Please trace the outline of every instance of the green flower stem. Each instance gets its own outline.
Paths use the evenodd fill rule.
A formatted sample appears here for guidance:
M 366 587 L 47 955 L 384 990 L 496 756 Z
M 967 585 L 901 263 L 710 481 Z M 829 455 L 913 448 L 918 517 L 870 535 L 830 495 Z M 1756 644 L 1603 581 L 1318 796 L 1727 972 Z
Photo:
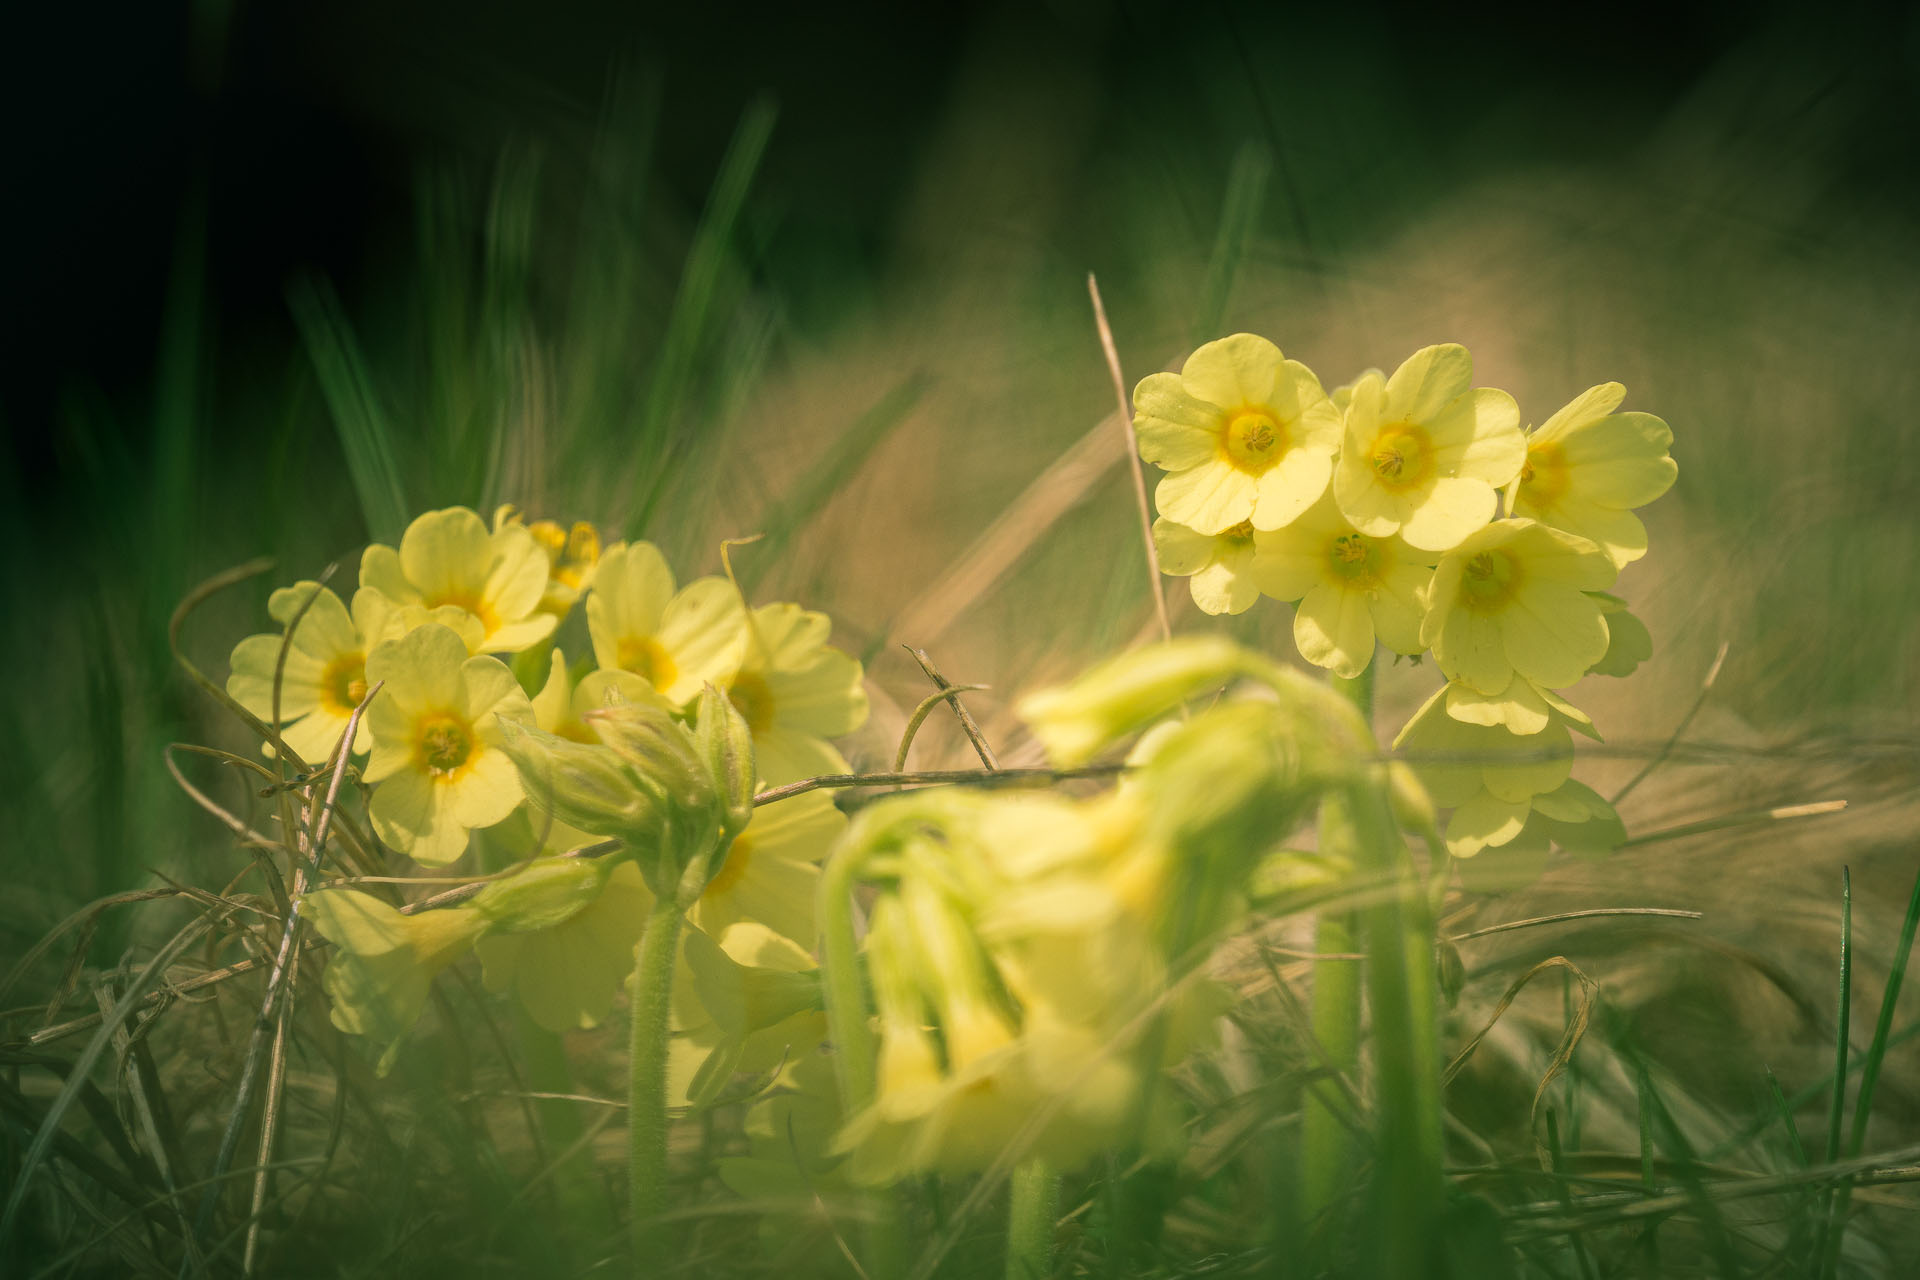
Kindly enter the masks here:
M 1357 1162 L 1352 1126 L 1355 1121 L 1335 1080 L 1321 1079 L 1309 1086 L 1303 1101 L 1299 1226 L 1309 1230 L 1342 1193 Z M 1351 1078 L 1358 1067 L 1362 972 L 1359 965 L 1341 961 L 1322 962 L 1314 971 L 1311 1014 L 1312 1028 L 1325 1059 L 1318 1065 Z M 1318 826 L 1320 851 L 1358 858 L 1351 816 L 1345 796 L 1329 796 L 1322 804 Z M 1317 922 L 1314 951 L 1324 954 L 1347 954 L 1358 949 L 1357 921 L 1348 913 L 1323 914 Z M 1375 670 L 1371 663 L 1357 678 L 1330 677 L 1331 687 L 1349 699 L 1370 724 Z
M 1368 981 L 1380 1117 L 1374 1207 L 1392 1228 L 1378 1236 L 1375 1274 L 1390 1280 L 1423 1276 L 1431 1272 L 1431 1251 L 1443 1195 L 1441 1119 L 1433 927 L 1424 885 L 1417 877 L 1394 822 L 1384 768 L 1377 767 L 1348 790 L 1359 872 L 1399 878 L 1400 893 L 1365 909 Z
M 667 1067 L 673 970 L 684 914 L 672 896 L 661 894 L 651 909 L 637 954 L 632 1007 L 629 1098 L 630 1200 L 634 1273 L 643 1278 L 657 1274 L 665 1251 L 663 1216 L 667 1208 Z
M 1043 1159 L 1035 1157 L 1023 1162 L 1012 1172 L 1005 1274 L 1007 1280 L 1046 1280 L 1051 1274 L 1051 1256 L 1058 1211 L 1059 1177 Z
M 845 846 L 825 864 L 820 885 L 817 913 L 820 925 L 824 962 L 823 992 L 843 1115 L 849 1119 L 861 1113 L 875 1099 L 877 1046 L 870 1026 L 867 996 L 862 979 L 853 922 L 852 889 L 857 876 L 859 851 Z M 895 1196 L 885 1188 L 864 1192 L 866 1273 L 875 1280 L 888 1280 L 904 1273 L 907 1247 Z

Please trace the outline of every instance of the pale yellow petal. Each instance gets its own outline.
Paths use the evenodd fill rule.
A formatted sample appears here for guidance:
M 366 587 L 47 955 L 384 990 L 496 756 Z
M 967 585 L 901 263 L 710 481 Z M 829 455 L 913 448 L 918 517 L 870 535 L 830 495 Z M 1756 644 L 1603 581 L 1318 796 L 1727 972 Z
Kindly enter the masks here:
M 534 724 L 544 732 L 557 733 L 573 719 L 572 692 L 564 654 L 557 646 L 551 653 L 548 677 L 540 691 L 531 700 Z
M 1445 613 L 1432 643 L 1435 658 L 1448 678 L 1463 680 L 1481 692 L 1497 694 L 1505 689 L 1514 672 L 1501 624 L 1492 617 L 1463 608 L 1454 608 Z
M 492 561 L 481 598 L 504 623 L 524 618 L 537 608 L 547 588 L 551 565 L 547 554 L 527 528 L 516 524 L 502 527 L 491 536 Z
M 1506 844 L 1520 834 L 1530 810 L 1529 801 L 1510 802 L 1502 800 L 1483 790 L 1453 811 L 1444 833 L 1449 850 L 1455 857 L 1466 858 L 1474 856 L 1487 846 Z
M 1216 534 L 1248 519 L 1253 515 L 1258 493 L 1257 478 L 1223 461 L 1216 461 L 1164 476 L 1156 487 L 1155 498 L 1159 511 L 1168 518 L 1206 534 Z
M 1423 423 L 1432 419 L 1455 398 L 1469 390 L 1472 379 L 1472 360 L 1466 349 L 1458 344 L 1437 344 L 1420 349 L 1407 358 L 1386 381 L 1382 421 Z
M 1606 654 L 1609 630 L 1597 604 L 1580 591 L 1559 582 L 1541 580 L 1524 582 L 1500 617 L 1499 627 L 1512 668 L 1532 681 L 1552 689 L 1574 684 Z
M 442 784 L 446 792 L 444 803 L 452 822 L 464 828 L 485 828 L 504 820 L 524 799 L 520 777 L 511 760 L 500 750 L 477 745 L 474 755 L 457 778 Z
M 1516 675 L 1504 690 L 1496 695 L 1485 694 L 1459 681 L 1447 686 L 1446 709 L 1451 717 L 1464 723 L 1492 727 L 1503 727 L 1514 735 L 1527 736 L 1540 733 L 1551 721 L 1548 705 L 1534 685 L 1524 677 Z
M 482 519 L 471 509 L 456 507 L 426 513 L 414 520 L 404 534 L 399 551 L 400 564 L 406 578 L 428 604 L 456 603 L 468 608 L 479 602 L 492 559 L 490 536 Z
M 496 658 L 484 655 L 466 659 L 461 670 L 466 695 L 458 706 L 467 721 L 484 733 L 489 727 L 488 718 L 497 714 L 524 721 L 531 720 L 532 710 L 524 693 L 508 668 Z
M 1195 603 L 1205 612 L 1211 615 L 1243 613 L 1259 599 L 1260 591 L 1252 573 L 1255 552 L 1251 542 L 1222 539 L 1215 560 L 1191 577 L 1190 586 Z
M 1331 487 L 1339 510 L 1346 520 L 1358 531 L 1373 537 L 1393 536 L 1410 516 L 1412 508 L 1403 497 L 1390 492 L 1378 483 L 1378 476 L 1363 462 L 1367 441 L 1356 441 L 1350 433 L 1343 453 L 1335 464 Z
M 1624 399 L 1626 390 L 1621 383 L 1609 382 L 1595 386 L 1580 394 L 1541 424 L 1529 437 L 1529 443 L 1552 443 L 1572 428 L 1596 421 L 1613 413 Z
M 1161 571 L 1169 576 L 1186 576 L 1197 572 L 1213 560 L 1215 552 L 1215 539 L 1160 516 L 1153 523 L 1152 534 Z
M 1489 523 L 1495 514 L 1496 502 L 1493 488 L 1481 480 L 1443 476 L 1434 480 L 1427 492 L 1397 532 L 1409 546 L 1424 551 L 1445 552 L 1456 547 L 1467 537 Z
M 1164 373 L 1149 376 L 1136 387 L 1133 400 L 1135 409 L 1134 433 L 1141 458 L 1170 471 L 1182 471 L 1201 465 L 1217 457 L 1226 421 L 1220 408 L 1194 398 L 1182 389 L 1178 374 Z
M 384 691 L 398 707 L 409 712 L 450 712 L 465 706 L 465 690 L 461 674 L 468 657 L 466 645 L 453 630 L 431 623 L 377 647 L 365 662 L 368 684 L 384 683 Z
M 823 739 L 794 730 L 775 727 L 755 738 L 756 767 L 761 779 L 769 785 L 779 785 L 812 777 L 850 772 L 846 759 L 829 743 Z
M 1296 611 L 1293 630 L 1296 643 L 1303 658 L 1344 678 L 1357 677 L 1373 658 L 1375 635 L 1370 603 L 1363 592 L 1323 583 L 1306 593 Z
M 301 620 L 292 647 L 324 664 L 345 653 L 357 652 L 363 647 L 352 618 L 338 596 L 318 583 L 307 581 L 276 590 L 269 599 L 269 613 L 285 627 L 297 614 Z
M 704 684 L 725 685 L 739 669 L 748 641 L 744 608 L 737 590 L 724 578 L 706 577 L 689 584 L 670 602 L 660 623 L 659 640 L 668 653 L 676 669 L 676 677 L 660 690 L 668 699 L 680 705 L 697 695 Z
M 1591 501 L 1617 508 L 1639 507 L 1658 499 L 1672 486 L 1677 475 L 1677 465 L 1669 455 L 1673 436 L 1667 424 L 1656 416 L 1637 411 L 1617 414 L 1566 432 L 1560 443 L 1578 489 Z
M 1490 388 L 1479 388 L 1458 399 L 1428 425 L 1435 446 L 1435 464 L 1441 474 L 1459 476 L 1502 487 L 1517 478 L 1526 459 L 1527 441 L 1520 429 L 1518 405 L 1508 393 Z
M 1239 333 L 1201 345 L 1185 362 L 1180 374 L 1183 388 L 1196 399 L 1231 410 L 1246 406 L 1272 406 L 1285 361 L 1281 351 L 1271 341 L 1253 334 Z
M 376 786 L 368 809 L 376 833 L 387 845 L 427 866 L 446 865 L 456 860 L 464 851 L 468 842 L 468 830 L 456 822 L 444 801 L 443 788 L 419 772 L 409 769 L 396 773 Z
M 1323 580 L 1326 554 L 1324 544 L 1318 544 L 1310 532 L 1300 530 L 1298 522 L 1286 529 L 1273 532 L 1256 532 L 1254 538 L 1254 555 L 1248 571 L 1261 592 L 1278 601 L 1298 600 Z
M 1380 575 L 1380 586 L 1370 603 L 1376 633 L 1381 643 L 1395 652 L 1409 656 L 1418 654 L 1426 647 L 1420 636 L 1425 607 L 1423 594 L 1432 577 L 1432 568 L 1406 562 L 1392 566 Z
M 271 720 L 273 709 L 273 684 L 283 642 L 282 636 L 262 634 L 246 637 L 236 646 L 230 657 L 231 670 L 226 686 L 228 694 L 262 720 Z M 311 657 L 290 648 L 281 674 L 280 713 L 283 723 L 312 711 L 319 703 L 322 666 Z
M 383 544 L 376 543 L 368 546 L 362 555 L 358 581 L 361 588 L 373 588 L 396 604 L 420 602 L 421 596 L 417 588 L 407 580 L 399 555 L 395 549 Z
M 1328 488 L 1333 464 L 1330 453 L 1300 448 L 1288 450 L 1277 464 L 1258 477 L 1256 502 L 1251 517 L 1254 528 L 1268 531 L 1286 526 L 1316 504 Z
M 1483 785 L 1496 798 L 1515 803 L 1558 788 L 1570 776 L 1573 755 L 1570 733 L 1562 723 L 1554 722 L 1540 733 L 1526 737 L 1516 737 L 1501 730 L 1479 730 L 1482 751 L 1512 752 L 1512 758 L 1482 764 L 1480 768 Z

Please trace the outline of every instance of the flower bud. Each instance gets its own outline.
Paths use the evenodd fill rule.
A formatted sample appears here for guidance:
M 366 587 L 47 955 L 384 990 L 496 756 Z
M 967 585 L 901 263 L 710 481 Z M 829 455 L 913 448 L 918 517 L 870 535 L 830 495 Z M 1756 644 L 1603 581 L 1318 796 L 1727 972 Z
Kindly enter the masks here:
M 488 883 L 470 903 L 472 909 L 501 933 L 533 932 L 562 924 L 595 902 L 618 859 L 551 856 L 534 859 L 526 867 L 511 876 Z
M 723 806 L 722 831 L 729 840 L 745 829 L 753 815 L 756 780 L 755 757 L 750 727 L 733 703 L 712 684 L 706 684 L 698 698 L 694 739 Z
M 1074 767 L 1085 763 L 1109 745 L 1143 727 L 1193 697 L 1218 688 L 1246 671 L 1246 654 L 1234 643 L 1219 637 L 1192 637 L 1144 647 L 1121 654 L 1087 671 L 1070 685 L 1039 691 L 1022 700 L 1018 710 L 1058 767 Z
M 586 724 L 637 775 L 642 784 L 664 801 L 695 806 L 712 797 L 713 787 L 689 729 L 664 706 L 646 702 L 623 702 L 589 711 L 582 717 Z
M 638 843 L 650 838 L 658 823 L 659 798 L 642 785 L 619 755 L 606 746 L 578 743 L 501 717 L 501 748 L 517 766 L 532 808 L 581 831 Z

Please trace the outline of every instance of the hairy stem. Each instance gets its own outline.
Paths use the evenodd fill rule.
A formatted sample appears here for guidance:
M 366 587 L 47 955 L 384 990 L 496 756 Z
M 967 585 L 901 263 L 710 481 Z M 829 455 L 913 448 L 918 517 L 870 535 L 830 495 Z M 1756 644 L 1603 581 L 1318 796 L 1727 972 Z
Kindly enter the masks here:
M 1043 1158 L 1033 1157 L 1021 1163 L 1012 1173 L 1005 1274 L 1007 1280 L 1047 1280 L 1051 1273 L 1051 1254 L 1058 1211 L 1059 1177 Z
M 662 894 L 656 899 L 638 949 L 632 1010 L 629 1095 L 630 1206 L 634 1274 L 645 1277 L 657 1274 L 665 1249 L 663 1216 L 667 1207 L 667 1066 L 673 969 L 684 916 L 673 897 Z

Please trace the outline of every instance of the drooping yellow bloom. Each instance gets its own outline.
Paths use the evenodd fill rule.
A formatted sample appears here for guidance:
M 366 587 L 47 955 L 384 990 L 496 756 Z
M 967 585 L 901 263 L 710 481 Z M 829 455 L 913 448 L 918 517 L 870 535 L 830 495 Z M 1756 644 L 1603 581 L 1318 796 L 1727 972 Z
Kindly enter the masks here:
M 462 955 L 489 929 L 489 923 L 471 909 L 459 907 L 407 915 L 368 893 L 346 888 L 315 891 L 302 899 L 302 908 L 320 934 L 335 945 L 322 982 L 331 1001 L 331 1020 L 346 1033 L 366 1036 L 385 1045 L 376 1070 L 383 1075 L 390 1069 L 402 1037 L 416 1021 L 425 1004 L 433 978 Z
M 1600 857 L 1614 850 L 1626 839 L 1626 832 L 1612 806 L 1592 789 L 1570 778 L 1555 790 L 1532 797 L 1532 809 L 1521 832 L 1505 844 L 1487 846 L 1475 856 L 1457 864 L 1463 886 L 1472 892 L 1503 893 L 1526 887 L 1539 878 L 1556 846 L 1580 857 Z
M 848 823 L 826 791 L 812 791 L 756 808 L 746 829 L 735 837 L 718 872 L 714 875 L 689 913 L 690 922 L 717 937 L 738 921 L 753 919 L 810 951 L 815 942 L 815 900 L 821 861 Z
M 1490 388 L 1472 388 L 1472 359 L 1463 346 L 1444 344 L 1417 350 L 1386 380 L 1371 372 L 1355 384 L 1345 415 L 1344 440 L 1331 487 L 1341 511 L 1359 531 L 1376 538 L 1398 533 L 1411 547 L 1445 552 L 1494 517 L 1497 491 L 1519 473 L 1526 452 L 1516 404 L 1508 393 Z
M 828 1036 L 819 975 L 813 957 L 797 944 L 756 922 L 740 921 L 714 936 L 694 925 L 683 933 L 680 964 L 676 966 L 672 1011 L 676 1035 L 669 1054 L 669 1096 L 698 1105 L 710 1104 L 736 1074 L 763 1077 L 789 1068 L 818 1049 Z
M 549 573 L 547 585 L 538 609 L 563 620 L 578 600 L 590 587 L 601 552 L 600 536 L 594 526 L 586 522 L 575 522 L 569 530 L 553 520 L 539 520 L 525 526 L 548 558 Z M 496 532 L 505 525 L 523 523 L 520 513 L 512 505 L 503 505 L 495 511 L 494 524 Z
M 481 518 L 468 508 L 450 508 L 422 514 L 407 527 L 398 550 L 376 542 L 363 553 L 360 572 L 361 591 L 375 590 L 396 606 L 419 606 L 428 611 L 450 606 L 472 615 L 480 636 L 473 652 L 517 652 L 549 635 L 556 622 L 554 615 L 538 611 L 548 578 L 547 556 L 525 527 L 507 522 L 490 534 Z
M 308 763 L 322 763 L 336 746 L 352 713 L 366 693 L 365 656 L 386 631 L 391 611 L 378 595 L 355 596 L 352 614 L 334 592 L 313 582 L 307 580 L 273 592 L 268 606 L 271 617 L 288 626 L 312 598 L 288 648 L 281 679 L 280 713 L 282 737 L 289 749 Z M 273 714 L 273 682 L 284 637 L 265 633 L 244 638 L 232 652 L 227 692 L 250 711 L 269 723 Z M 356 754 L 368 749 L 367 726 L 363 719 L 354 744 Z
M 505 665 L 488 655 L 470 657 L 459 637 L 447 628 L 430 623 L 376 649 L 367 661 L 367 680 L 385 684 L 366 716 L 373 738 L 372 754 L 363 772 L 364 781 L 376 785 L 369 807 L 375 831 L 392 847 L 427 865 L 448 865 L 465 851 L 470 829 L 490 826 L 506 818 L 524 799 L 520 777 L 512 761 L 499 749 L 499 717 L 531 721 L 532 707 Z
M 1256 530 L 1246 521 L 1213 535 L 1201 533 L 1160 516 L 1152 525 L 1152 535 L 1163 574 L 1189 577 L 1191 594 L 1197 606 L 1210 615 L 1243 613 L 1260 597 L 1258 567 L 1266 542 L 1277 534 Z
M 1141 457 L 1169 472 L 1156 487 L 1156 503 L 1162 515 L 1203 534 L 1215 534 L 1247 521 L 1256 529 L 1281 528 L 1314 503 L 1327 488 L 1333 456 L 1340 446 L 1340 415 L 1311 371 L 1265 339 L 1245 332 L 1204 344 L 1189 357 L 1179 374 L 1158 373 L 1141 380 L 1134 393 L 1135 430 Z
M 1348 679 L 1357 676 L 1372 660 L 1376 639 L 1397 653 L 1412 655 L 1424 650 L 1419 634 L 1424 605 L 1421 596 L 1432 573 L 1434 554 L 1415 550 L 1397 536 L 1371 537 L 1356 530 L 1329 496 L 1286 528 L 1265 536 L 1256 572 L 1262 590 L 1279 600 L 1299 600 L 1293 627 L 1297 646 L 1306 660 Z
M 723 577 L 698 578 L 676 594 L 674 575 L 659 550 L 648 542 L 611 546 L 599 559 L 586 609 L 596 661 L 601 668 L 637 673 L 675 705 L 685 705 L 707 682 L 723 686 L 739 667 L 746 635 L 736 590 Z
M 634 969 L 634 954 L 653 901 L 638 867 L 628 860 L 613 867 L 596 899 L 560 924 L 533 932 L 489 935 L 478 943 L 485 985 L 492 991 L 512 990 L 531 1017 L 545 1029 L 561 1032 L 596 1026 L 607 1017 L 615 994 Z
M 1561 688 L 1576 682 L 1604 657 L 1608 647 L 1608 627 L 1598 602 L 1584 593 L 1606 589 L 1618 573 L 1608 554 L 1590 541 L 1523 518 L 1499 520 L 1471 535 L 1441 559 L 1434 572 L 1420 638 L 1431 647 L 1443 673 L 1491 696 L 1503 692 L 1518 674 L 1545 688 Z
M 1535 797 L 1558 789 L 1570 776 L 1572 757 L 1571 738 L 1567 720 L 1557 714 L 1538 733 L 1518 736 L 1502 725 L 1469 723 L 1447 713 L 1448 686 L 1441 688 L 1422 706 L 1396 737 L 1394 750 L 1407 752 L 1408 763 L 1437 806 L 1454 809 L 1443 834 L 1454 857 L 1470 858 L 1486 847 L 1506 845 L 1521 836 Z
M 722 686 L 751 732 L 759 777 L 774 786 L 814 776 L 848 771 L 846 759 L 827 740 L 853 732 L 865 722 L 869 707 L 859 661 L 827 643 L 832 626 L 828 616 L 787 602 L 752 609 L 747 644 L 737 671 Z
M 1507 497 L 1511 514 L 1530 517 L 1598 543 L 1620 568 L 1642 557 L 1647 551 L 1646 529 L 1631 509 L 1648 504 L 1667 492 L 1677 478 L 1677 465 L 1669 454 L 1673 433 L 1661 418 L 1642 412 L 1615 412 L 1626 393 L 1621 383 L 1606 383 L 1588 390 L 1553 415 L 1527 438 L 1526 460 Z

